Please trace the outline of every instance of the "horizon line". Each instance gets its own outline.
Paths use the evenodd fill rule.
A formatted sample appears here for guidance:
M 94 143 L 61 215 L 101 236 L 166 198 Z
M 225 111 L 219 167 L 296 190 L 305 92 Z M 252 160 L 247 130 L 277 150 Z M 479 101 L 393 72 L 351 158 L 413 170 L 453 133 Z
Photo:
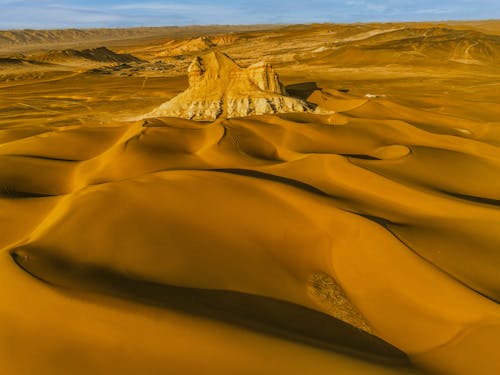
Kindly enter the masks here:
M 411 24 L 426 23 L 466 22 L 479 22 L 496 21 L 500 22 L 500 18 L 489 18 L 485 19 L 454 19 L 432 20 L 402 20 L 380 21 L 370 21 L 366 22 L 362 21 L 346 22 L 320 22 L 282 23 L 278 22 L 272 23 L 253 23 L 223 24 L 197 24 L 175 25 L 149 26 L 145 25 L 139 26 L 134 26 L 84 27 L 43 28 L 39 28 L 35 27 L 31 28 L 20 28 L 0 29 L 0 32 L 19 31 L 54 31 L 77 30 L 109 30 L 132 29 L 151 29 L 174 28 L 178 29 L 182 28 L 197 27 L 226 27 L 249 26 L 298 26 L 302 25 L 306 26 L 311 25 L 338 25 L 361 24 L 382 24 L 405 23 Z

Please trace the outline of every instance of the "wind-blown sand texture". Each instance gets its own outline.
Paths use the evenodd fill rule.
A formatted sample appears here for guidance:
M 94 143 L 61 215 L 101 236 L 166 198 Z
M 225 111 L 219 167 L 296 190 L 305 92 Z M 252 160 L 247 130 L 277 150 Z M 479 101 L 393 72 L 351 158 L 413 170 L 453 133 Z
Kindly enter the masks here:
M 71 44 L 76 31 L 38 33 L 25 50 L 17 40 L 0 50 L 0 374 L 399 374 L 500 374 L 500 208 L 500 39 L 497 22 L 486 23 L 311 25 L 238 30 L 193 28 L 156 30 L 139 40 L 136 32 L 95 32 L 83 49 Z M 282 113 L 199 121 L 170 117 L 138 119 L 188 89 L 187 68 L 194 58 L 212 52 L 229 54 L 242 69 L 261 61 L 272 63 L 288 95 L 323 109 L 322 113 Z

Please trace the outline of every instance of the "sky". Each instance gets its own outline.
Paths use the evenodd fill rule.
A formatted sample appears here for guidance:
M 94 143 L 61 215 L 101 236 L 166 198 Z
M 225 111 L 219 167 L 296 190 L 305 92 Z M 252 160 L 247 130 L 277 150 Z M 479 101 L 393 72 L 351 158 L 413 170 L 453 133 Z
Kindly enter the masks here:
M 347 22 L 460 20 L 500 18 L 500 0 L 253 0 L 249 1 L 237 0 L 188 0 L 184 1 L 162 0 L 148 0 L 144 1 L 130 0 L 121 1 L 111 0 L 0 0 L 0 29 L 19 29 L 116 27 L 226 24 L 310 23 L 321 22 L 343 23 Z

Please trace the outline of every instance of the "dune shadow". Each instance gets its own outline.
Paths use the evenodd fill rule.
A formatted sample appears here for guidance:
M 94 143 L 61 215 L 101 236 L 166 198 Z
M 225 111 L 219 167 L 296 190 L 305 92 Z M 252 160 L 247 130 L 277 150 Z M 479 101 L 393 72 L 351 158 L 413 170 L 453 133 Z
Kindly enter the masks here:
M 281 183 L 316 194 L 324 196 L 330 197 L 330 195 L 312 185 L 305 183 L 301 181 L 285 177 L 258 171 L 248 169 L 228 168 L 221 168 L 219 169 L 210 169 L 209 171 L 233 174 L 250 177 Z
M 500 201 L 499 199 L 489 198 L 471 195 L 461 194 L 459 193 L 442 190 L 437 190 L 440 191 L 440 192 L 456 198 L 458 199 L 465 200 L 471 202 L 489 205 L 496 206 L 500 206 Z
M 12 258 L 21 268 L 34 277 L 50 285 L 74 292 L 95 293 L 107 295 L 153 306 L 170 309 L 188 314 L 239 326 L 257 332 L 327 350 L 338 352 L 379 363 L 400 367 L 412 367 L 406 355 L 398 349 L 378 338 L 330 316 L 293 303 L 255 295 L 225 290 L 216 290 L 181 287 L 141 280 L 103 268 L 72 263 L 52 255 L 40 248 L 25 247 L 14 249 L 11 253 Z
M 288 85 L 285 88 L 288 94 L 293 97 L 301 99 L 305 101 L 314 91 L 319 89 L 316 82 L 303 82 L 305 83 L 301 83 Z
M 78 159 L 60 158 L 40 155 L 20 154 L 10 154 L 12 155 L 7 155 L 7 156 L 15 158 L 37 159 L 42 160 L 52 161 L 61 162 L 70 162 L 68 163 L 75 162 L 79 162 L 83 160 Z
M 373 160 L 371 161 L 377 160 L 381 160 L 381 159 L 370 155 L 364 154 L 339 154 L 341 155 L 348 158 L 366 160 Z
M 13 188 L 6 186 L 0 186 L 0 198 L 16 199 L 31 198 L 41 198 L 52 197 L 56 195 L 40 193 L 23 191 Z

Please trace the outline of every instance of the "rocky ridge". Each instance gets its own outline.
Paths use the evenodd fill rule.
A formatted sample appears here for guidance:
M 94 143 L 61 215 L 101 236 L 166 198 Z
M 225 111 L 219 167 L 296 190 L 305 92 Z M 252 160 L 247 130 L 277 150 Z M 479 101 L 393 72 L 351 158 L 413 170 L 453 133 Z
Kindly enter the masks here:
M 79 50 L 70 49 L 49 51 L 35 56 L 29 56 L 30 60 L 47 63 L 66 63 L 86 61 L 100 63 L 119 63 L 142 62 L 139 58 L 129 54 L 122 54 L 112 51 L 105 47 L 98 47 L 98 48 Z

